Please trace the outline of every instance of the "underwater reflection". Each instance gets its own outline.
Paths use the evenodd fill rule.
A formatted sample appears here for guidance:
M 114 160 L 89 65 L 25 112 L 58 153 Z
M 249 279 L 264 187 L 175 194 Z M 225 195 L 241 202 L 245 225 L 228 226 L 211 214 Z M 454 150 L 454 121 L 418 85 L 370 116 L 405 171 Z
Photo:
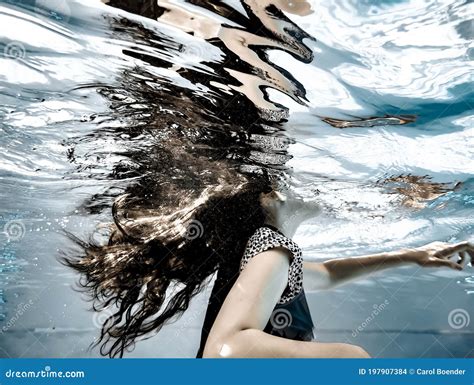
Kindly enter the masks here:
M 117 80 L 119 86 L 85 85 L 95 87 L 109 102 L 112 118 L 100 122 L 94 132 L 68 143 L 76 150 L 70 159 L 78 165 L 76 172 L 84 173 L 83 164 L 98 177 L 113 180 L 114 186 L 84 202 L 84 209 L 96 213 L 112 205 L 113 219 L 108 232 L 100 231 L 102 239 L 89 243 L 76 240 L 82 250 L 80 258 L 70 257 L 64 261 L 85 276 L 84 289 L 90 294 L 96 309 L 103 309 L 119 303 L 103 325 L 100 342 L 102 354 L 122 356 L 136 338 L 159 330 L 163 324 L 186 309 L 191 298 L 204 287 L 207 278 L 218 272 L 203 327 L 200 354 L 210 328 L 225 297 L 237 277 L 240 259 L 247 240 L 264 219 L 259 199 L 261 193 L 287 185 L 290 171 L 285 163 L 291 158 L 287 150 L 292 141 L 285 132 L 282 124 L 288 115 L 288 108 L 269 100 L 268 89 L 277 90 L 301 104 L 306 104 L 305 89 L 292 75 L 270 62 L 266 51 L 277 49 L 288 53 L 302 62 L 310 62 L 314 54 L 302 40 L 312 38 L 286 17 L 274 2 L 242 1 L 243 14 L 224 3 L 211 1 L 140 3 L 110 1 L 109 4 L 158 20 L 160 28 L 156 29 L 138 21 L 124 18 L 110 18 L 111 35 L 123 45 L 123 53 L 136 61 L 137 65 L 122 72 Z M 109 143 L 109 155 L 116 158 L 107 173 L 100 161 L 104 150 L 93 145 L 99 141 Z M 169 297 L 165 294 L 177 281 L 185 285 Z M 295 12 L 308 12 L 307 7 L 296 7 Z M 168 304 L 160 315 L 155 314 L 164 307 L 165 298 Z M 290 8 L 290 3 L 279 2 Z
M 339 128 L 367 127 L 390 125 L 402 125 L 414 122 L 416 120 L 416 116 L 411 115 L 397 116 L 393 116 L 387 115 L 383 117 L 377 117 L 361 118 L 353 120 L 345 120 L 326 117 L 321 120 L 329 124 L 334 127 Z
M 217 1 L 193 1 L 185 2 L 161 1 L 158 6 L 153 2 L 146 2 L 138 7 L 136 2 L 118 1 L 111 0 L 108 4 L 153 19 L 181 30 L 220 48 L 224 58 L 218 63 L 205 63 L 213 68 L 213 78 L 206 81 L 210 90 L 234 97 L 239 94 L 245 96 L 259 111 L 262 118 L 271 121 L 279 121 L 287 117 L 289 111 L 285 106 L 269 101 L 267 89 L 278 90 L 302 105 L 306 102 L 304 86 L 288 72 L 268 60 L 268 50 L 275 49 L 286 52 L 302 62 L 310 63 L 314 55 L 303 39 L 314 39 L 286 17 L 279 6 L 283 5 L 285 11 L 306 14 L 310 9 L 309 3 L 303 2 L 294 3 L 283 1 L 244 1 L 240 3 L 245 15 L 228 4 Z M 191 42 L 180 47 L 184 53 L 205 61 L 207 46 L 196 42 Z
M 401 175 L 399 176 L 392 176 L 378 183 L 388 189 L 392 193 L 398 194 L 402 197 L 401 202 L 402 205 L 416 209 L 422 209 L 430 202 L 452 191 L 456 191 L 462 186 L 462 182 L 450 183 L 431 182 L 431 176 Z

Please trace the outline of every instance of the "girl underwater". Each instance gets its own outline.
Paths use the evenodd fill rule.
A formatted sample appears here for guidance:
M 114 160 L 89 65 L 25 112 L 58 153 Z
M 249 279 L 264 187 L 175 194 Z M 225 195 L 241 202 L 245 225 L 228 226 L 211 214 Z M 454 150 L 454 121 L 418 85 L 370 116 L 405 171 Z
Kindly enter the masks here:
M 284 134 L 280 123 L 286 116 L 281 104 L 271 104 L 263 90 L 270 86 L 304 104 L 304 87 L 288 73 L 270 64 L 264 48 L 280 49 L 307 63 L 313 60 L 312 52 L 302 41 L 311 38 L 286 17 L 279 9 L 286 4 L 285 11 L 292 12 L 287 1 L 241 1 L 248 19 L 223 2 L 209 1 L 193 4 L 229 18 L 238 27 L 180 9 L 171 2 L 163 9 L 154 1 L 110 0 L 110 4 L 180 28 L 219 47 L 226 55 L 225 64 L 206 62 L 213 75 L 169 62 L 170 53 L 185 52 L 187 45 L 177 46 L 172 36 L 157 36 L 150 30 L 131 20 L 114 20 L 115 33 L 134 28 L 136 36 L 128 40 L 145 43 L 157 52 L 169 53 L 159 57 L 144 50 L 130 48 L 126 53 L 152 66 L 175 72 L 180 79 L 213 91 L 196 93 L 139 68 L 124 73 L 120 90 L 103 88 L 101 93 L 117 105 L 113 110 L 134 121 L 128 127 L 106 130 L 96 135 L 131 138 L 122 154 L 129 160 L 115 167 L 113 179 L 134 180 L 113 203 L 113 221 L 107 243 L 79 242 L 83 251 L 79 256 L 66 256 L 64 262 L 81 274 L 81 285 L 94 302 L 94 309 L 111 311 L 96 342 L 102 354 L 120 358 L 139 339 L 148 337 L 184 313 L 193 298 L 207 286 L 211 277 L 215 279 L 205 318 L 197 357 L 370 357 L 362 347 L 343 343 L 322 343 L 314 340 L 313 325 L 304 291 L 324 290 L 398 266 L 442 267 L 461 270 L 474 249 L 470 243 L 449 244 L 438 242 L 417 248 L 349 258 L 337 258 L 322 262 L 304 261 L 300 248 L 292 239 L 301 224 L 322 212 L 313 199 L 303 199 L 294 192 L 285 164 L 289 157 L 286 150 L 291 140 Z M 103 201 L 94 197 L 87 207 L 94 212 Z M 131 108 L 135 104 L 148 106 L 139 114 Z M 308 13 L 305 2 L 297 2 L 302 6 L 293 12 Z M 208 46 L 195 45 L 199 53 Z

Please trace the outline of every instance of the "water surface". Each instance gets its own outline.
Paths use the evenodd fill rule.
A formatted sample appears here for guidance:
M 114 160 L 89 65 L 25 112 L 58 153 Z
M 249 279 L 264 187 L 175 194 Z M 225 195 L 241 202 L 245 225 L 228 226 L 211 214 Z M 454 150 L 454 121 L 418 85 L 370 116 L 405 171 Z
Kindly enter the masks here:
M 77 277 L 57 262 L 58 254 L 71 246 L 61 232 L 62 228 L 85 238 L 111 219 L 110 204 L 150 168 L 145 155 L 170 133 L 180 130 L 187 132 L 188 145 L 197 141 L 210 156 L 235 159 L 244 164 L 247 172 L 285 168 L 295 189 L 304 196 L 318 199 L 325 212 L 302 227 L 296 237 L 308 260 L 357 255 L 420 245 L 436 240 L 455 242 L 473 238 L 474 182 L 472 92 L 473 47 L 472 4 L 464 1 L 321 1 L 162 1 L 159 7 L 153 2 L 110 1 L 108 6 L 96 1 L 0 1 L 0 146 L 0 228 L 0 324 L 0 356 L 25 357 L 98 355 L 86 350 L 104 316 L 92 314 L 82 296 L 70 289 Z M 309 294 L 318 339 L 358 343 L 377 357 L 472 357 L 474 288 L 472 266 L 462 272 L 402 268 L 326 293 Z M 138 345 L 132 356 L 194 356 L 208 292 L 195 300 L 186 315 L 155 338 Z M 220 140 L 221 147 L 207 147 L 206 137 Z M 367 323 L 374 309 L 387 301 L 388 305 Z M 365 322 L 362 332 L 353 331 Z

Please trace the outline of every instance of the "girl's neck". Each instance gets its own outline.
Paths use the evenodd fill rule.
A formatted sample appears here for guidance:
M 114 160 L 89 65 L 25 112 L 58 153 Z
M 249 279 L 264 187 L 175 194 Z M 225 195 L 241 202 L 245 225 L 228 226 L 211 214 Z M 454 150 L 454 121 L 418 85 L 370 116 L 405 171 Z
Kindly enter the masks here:
M 293 238 L 295 234 L 297 229 L 298 228 L 300 223 L 296 223 L 293 221 L 288 220 L 284 221 L 274 220 L 276 219 L 270 218 L 266 218 L 264 224 L 277 229 L 289 238 Z

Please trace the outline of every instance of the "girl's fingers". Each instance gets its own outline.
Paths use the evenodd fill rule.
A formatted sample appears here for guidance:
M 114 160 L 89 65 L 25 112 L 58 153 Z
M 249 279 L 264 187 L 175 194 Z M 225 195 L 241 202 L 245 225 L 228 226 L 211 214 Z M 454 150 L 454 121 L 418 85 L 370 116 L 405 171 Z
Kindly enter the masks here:
M 465 267 L 464 266 L 466 259 L 466 253 L 463 251 L 462 251 L 458 253 L 459 257 L 459 258 L 457 262 L 461 267 Z
M 463 268 L 463 267 L 455 262 L 452 261 L 447 259 L 438 259 L 436 263 L 438 267 L 439 266 L 444 266 L 449 267 L 456 270 L 462 270 Z
M 471 265 L 474 261 L 474 251 L 472 251 L 468 249 L 469 250 L 466 250 L 467 255 L 469 255 L 469 261 L 465 262 L 467 263 L 471 262 Z
M 471 246 L 468 242 L 463 242 L 459 243 L 447 246 L 435 253 L 437 257 L 448 257 L 453 254 L 461 251 L 468 250 L 472 247 Z
M 474 251 L 470 249 L 467 249 L 466 251 L 469 256 L 470 256 L 471 262 L 472 263 L 474 259 Z
M 451 263 L 450 267 L 451 267 L 456 270 L 463 270 L 463 268 L 462 264 L 459 264 L 451 261 Z

